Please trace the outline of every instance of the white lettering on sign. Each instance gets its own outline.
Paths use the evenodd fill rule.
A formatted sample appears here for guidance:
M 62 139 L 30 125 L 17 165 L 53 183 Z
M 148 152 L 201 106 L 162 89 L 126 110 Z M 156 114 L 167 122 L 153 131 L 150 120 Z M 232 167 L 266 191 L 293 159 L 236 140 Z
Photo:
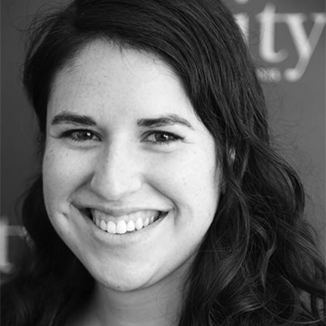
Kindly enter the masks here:
M 3 216 L 1 217 L 0 218 L 0 272 L 9 272 L 12 267 L 12 266 L 8 259 L 9 245 L 10 245 L 9 238 L 12 237 L 27 237 L 27 233 L 24 227 L 20 226 L 9 226 L 8 223 L 8 218 Z
M 307 18 L 304 14 L 289 14 L 285 15 L 285 20 L 288 25 L 294 41 L 299 56 L 299 60 L 297 66 L 292 69 L 290 68 L 285 71 L 285 78 L 290 81 L 296 81 L 300 79 L 305 71 L 309 63 L 313 53 L 320 38 L 323 30 L 326 23 L 326 14 L 322 13 L 311 14 L 312 19 L 314 23 L 313 28 L 308 36 L 303 25 Z
M 259 79 L 264 82 L 280 82 L 282 79 L 282 75 L 281 71 L 277 68 L 262 68 L 262 67 L 257 69 L 257 74 Z
M 244 4 L 248 2 L 248 0 L 236 0 L 236 2 L 240 4 Z
M 309 15 L 304 13 L 277 13 L 275 4 L 267 3 L 262 11 L 255 16 L 256 20 L 259 24 L 260 37 L 259 48 L 259 55 L 265 62 L 277 64 L 282 62 L 292 55 L 288 49 L 284 48 L 277 50 L 275 48 L 276 30 L 276 24 L 285 24 L 293 41 L 298 59 L 294 67 L 288 68 L 283 73 L 276 67 L 266 69 L 262 68 L 258 73 L 263 80 L 278 81 L 283 77 L 288 81 L 293 82 L 297 81 L 302 77 L 306 70 L 313 54 L 325 28 L 326 22 L 326 13 L 313 13 Z M 250 19 L 247 13 L 239 13 L 234 16 L 242 31 L 247 42 L 249 42 L 249 29 Z M 306 30 L 305 23 L 310 21 L 314 24 L 309 34 Z M 238 3 L 245 3 L 239 0 Z M 269 78 L 265 78 L 268 74 Z
M 249 17 L 248 15 L 244 13 L 242 13 L 234 15 L 235 19 L 237 23 L 241 29 L 243 34 L 246 41 L 248 41 L 249 37 Z
M 271 4 L 267 4 L 265 8 L 261 13 L 257 15 L 256 19 L 260 22 L 260 32 L 261 40 L 259 48 L 260 55 L 265 61 L 274 63 L 278 63 L 284 61 L 289 54 L 283 49 L 275 53 L 275 27 L 276 23 L 279 23 L 283 21 L 283 14 L 275 14 L 275 6 Z
M 0 271 L 6 271 L 10 268 L 8 268 L 9 264 L 8 259 L 8 237 L 7 239 L 8 233 L 8 219 L 5 217 L 1 217 L 0 220 Z

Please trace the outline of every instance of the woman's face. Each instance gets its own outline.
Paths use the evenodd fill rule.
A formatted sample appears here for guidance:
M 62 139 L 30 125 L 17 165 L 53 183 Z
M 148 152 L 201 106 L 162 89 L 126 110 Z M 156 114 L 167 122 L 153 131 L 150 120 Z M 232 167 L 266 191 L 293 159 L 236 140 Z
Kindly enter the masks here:
M 169 66 L 153 55 L 133 50 L 123 50 L 103 41 L 97 41 L 90 44 L 79 53 L 72 63 L 56 74 L 48 107 L 46 146 L 43 165 L 44 193 L 46 206 L 51 222 L 60 236 L 98 282 L 114 290 L 127 291 L 149 287 L 181 270 L 186 271 L 192 258 L 211 224 L 218 204 L 221 182 L 220 170 L 217 164 L 214 140 L 196 115 L 179 79 Z

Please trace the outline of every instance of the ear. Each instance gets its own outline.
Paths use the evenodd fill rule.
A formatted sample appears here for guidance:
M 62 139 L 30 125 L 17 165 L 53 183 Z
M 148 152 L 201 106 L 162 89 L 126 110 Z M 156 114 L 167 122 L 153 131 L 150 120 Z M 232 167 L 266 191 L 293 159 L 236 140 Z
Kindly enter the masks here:
M 231 148 L 228 153 L 228 158 L 227 156 L 228 163 L 232 166 L 235 160 L 236 156 L 236 152 L 234 148 Z M 226 190 L 226 183 L 223 175 L 220 170 L 220 174 L 221 173 L 219 177 L 220 181 L 221 193 L 224 194 Z
M 226 190 L 226 184 L 225 179 L 223 174 L 223 170 L 221 166 L 220 166 L 216 168 L 215 177 L 215 186 L 220 189 L 219 190 L 220 194 L 224 194 Z
M 231 162 L 233 163 L 235 161 L 236 153 L 235 149 L 233 148 L 232 147 L 229 151 L 229 157 Z

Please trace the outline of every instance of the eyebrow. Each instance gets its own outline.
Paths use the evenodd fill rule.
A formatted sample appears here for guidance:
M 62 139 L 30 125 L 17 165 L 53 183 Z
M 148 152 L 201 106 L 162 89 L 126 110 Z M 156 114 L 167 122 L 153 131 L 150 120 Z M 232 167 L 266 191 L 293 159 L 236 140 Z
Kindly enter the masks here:
M 51 124 L 53 125 L 62 124 L 66 124 L 64 123 L 71 124 L 87 126 L 97 126 L 96 121 L 92 118 L 88 116 L 84 115 L 80 115 L 72 113 L 63 112 L 63 113 L 56 115 L 53 119 Z
M 194 128 L 190 123 L 190 122 L 183 118 L 175 114 L 170 114 L 161 117 L 149 119 L 140 119 L 137 121 L 137 125 L 143 127 L 147 127 L 152 128 L 165 126 L 178 124 L 184 126 L 185 126 L 191 129 L 195 129 Z
M 137 125 L 141 127 L 145 127 L 152 128 L 165 126 L 178 124 L 189 128 L 194 129 L 190 122 L 183 118 L 175 114 L 171 114 L 155 118 L 141 119 L 137 120 Z M 71 124 L 87 126 L 95 126 L 97 125 L 96 121 L 92 118 L 88 116 L 84 115 L 80 115 L 72 113 L 63 112 L 55 116 L 52 121 L 51 125 L 64 124 Z

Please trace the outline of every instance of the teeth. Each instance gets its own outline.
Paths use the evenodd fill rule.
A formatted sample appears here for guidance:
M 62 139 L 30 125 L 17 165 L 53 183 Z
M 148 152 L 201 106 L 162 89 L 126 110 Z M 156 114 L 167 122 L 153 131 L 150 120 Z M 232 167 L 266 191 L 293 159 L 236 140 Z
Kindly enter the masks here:
M 138 218 L 135 224 L 137 230 L 139 230 L 143 228 L 143 220 L 140 218 Z
M 114 222 L 110 221 L 109 221 L 107 225 L 107 232 L 112 234 L 116 234 L 116 224 Z
M 104 231 L 108 230 L 107 229 L 107 225 L 106 222 L 102 220 L 100 223 L 100 228 Z
M 92 218 L 97 227 L 111 234 L 118 234 L 120 235 L 125 234 L 128 232 L 133 232 L 138 231 L 150 225 L 156 221 L 160 217 L 161 213 L 160 212 L 153 216 L 147 217 L 144 221 L 142 217 L 142 212 L 138 212 L 133 214 L 134 217 L 136 217 L 136 221 L 130 220 L 127 222 L 124 218 L 129 218 L 123 215 L 117 223 L 111 220 L 106 222 L 99 216 L 92 214 Z
M 127 224 L 127 231 L 130 232 L 134 231 L 135 229 L 135 223 L 133 221 L 129 221 Z
M 117 225 L 117 226 L 116 230 L 118 234 L 125 234 L 127 232 L 127 228 L 126 223 L 124 220 L 120 220 Z

